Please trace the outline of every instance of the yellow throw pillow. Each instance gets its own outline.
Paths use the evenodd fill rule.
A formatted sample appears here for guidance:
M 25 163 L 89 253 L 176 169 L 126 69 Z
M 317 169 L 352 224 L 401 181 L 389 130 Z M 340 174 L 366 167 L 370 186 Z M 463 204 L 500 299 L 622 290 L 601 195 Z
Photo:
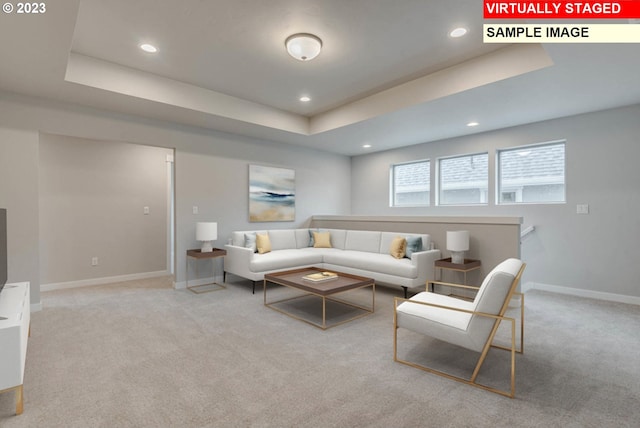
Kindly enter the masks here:
M 330 236 L 330 232 L 313 232 L 314 242 L 314 248 L 332 248 L 331 243 Z
M 271 251 L 271 245 L 270 241 L 269 236 L 268 234 L 257 234 L 256 237 L 256 243 L 257 249 L 259 254 L 262 254 L 267 253 Z
M 405 255 L 407 242 L 405 238 L 400 236 L 393 239 L 390 248 L 390 254 L 395 258 L 400 259 L 404 257 Z

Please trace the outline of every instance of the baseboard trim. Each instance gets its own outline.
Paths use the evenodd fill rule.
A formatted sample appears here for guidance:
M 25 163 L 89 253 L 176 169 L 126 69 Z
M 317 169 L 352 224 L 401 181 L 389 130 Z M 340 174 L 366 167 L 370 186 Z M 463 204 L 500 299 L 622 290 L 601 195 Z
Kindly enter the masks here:
M 573 288 L 533 282 L 528 282 L 522 285 L 522 292 L 525 293 L 531 290 L 536 290 L 545 291 L 574 296 L 621 303 L 640 305 L 640 297 L 603 292 Z
M 38 312 L 43 310 L 42 302 L 37 302 L 39 303 L 32 303 L 30 306 L 30 311 L 33 312 Z
M 90 286 L 101 285 L 112 283 L 152 278 L 170 275 L 169 271 L 157 271 L 155 272 L 149 272 L 116 276 L 74 281 L 56 283 L 44 284 L 40 286 L 40 291 L 42 292 Z

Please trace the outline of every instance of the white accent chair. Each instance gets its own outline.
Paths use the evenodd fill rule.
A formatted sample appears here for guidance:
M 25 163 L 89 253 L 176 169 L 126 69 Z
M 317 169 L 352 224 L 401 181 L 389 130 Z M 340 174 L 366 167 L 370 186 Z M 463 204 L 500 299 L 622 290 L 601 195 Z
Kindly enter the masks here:
M 394 298 L 394 361 L 409 365 L 441 376 L 478 387 L 513 398 L 515 394 L 515 353 L 522 353 L 524 342 L 524 295 L 515 291 L 526 265 L 518 259 L 507 259 L 494 268 L 485 278 L 473 301 L 467 301 L 454 297 L 428 292 L 421 292 L 409 299 Z M 398 328 L 403 328 L 480 353 L 480 357 L 470 378 L 460 377 L 416 363 L 403 360 L 398 355 Z M 511 352 L 511 383 L 510 392 L 478 383 L 477 378 L 481 367 L 491 347 L 505 349 Z M 514 294 L 520 296 L 520 350 L 516 349 L 516 319 L 504 316 Z M 510 322 L 511 332 L 511 347 L 502 347 L 491 344 L 502 321 Z M 434 282 L 436 284 L 465 288 L 475 288 L 450 283 Z

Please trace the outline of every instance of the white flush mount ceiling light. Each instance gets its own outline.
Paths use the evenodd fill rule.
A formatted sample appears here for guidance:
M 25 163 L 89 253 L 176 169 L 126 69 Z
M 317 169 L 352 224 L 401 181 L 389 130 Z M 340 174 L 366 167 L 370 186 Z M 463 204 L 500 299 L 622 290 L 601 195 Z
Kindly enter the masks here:
M 461 37 L 465 35 L 468 31 L 466 28 L 462 27 L 459 27 L 454 29 L 449 33 L 450 37 L 455 38 Z
M 156 47 L 150 44 L 145 43 L 140 45 L 140 49 L 148 53 L 155 53 L 159 50 Z
M 289 36 L 285 41 L 285 45 L 288 53 L 294 58 L 301 61 L 308 61 L 313 59 L 321 53 L 322 43 L 321 39 L 314 35 L 306 33 L 299 33 Z
M 479 122 L 472 121 L 472 122 L 467 123 L 467 126 L 470 127 L 474 127 L 479 125 Z
M 302 96 L 298 99 L 302 102 L 308 102 L 312 99 L 308 96 Z

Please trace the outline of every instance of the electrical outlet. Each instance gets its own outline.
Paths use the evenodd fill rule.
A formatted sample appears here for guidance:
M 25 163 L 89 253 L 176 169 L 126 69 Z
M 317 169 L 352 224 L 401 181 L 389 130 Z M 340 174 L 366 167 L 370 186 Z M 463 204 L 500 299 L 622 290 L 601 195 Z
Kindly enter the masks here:
M 143 211 L 144 215 L 148 215 L 150 212 L 150 208 L 147 206 L 146 205 L 143 209 Z
M 97 266 L 98 264 L 98 257 L 92 257 L 91 261 L 91 265 L 93 266 Z
M 198 206 L 193 206 L 192 210 L 193 214 L 198 214 L 199 212 Z
M 589 205 L 587 204 L 577 204 L 576 209 L 576 213 L 579 214 L 589 214 Z

